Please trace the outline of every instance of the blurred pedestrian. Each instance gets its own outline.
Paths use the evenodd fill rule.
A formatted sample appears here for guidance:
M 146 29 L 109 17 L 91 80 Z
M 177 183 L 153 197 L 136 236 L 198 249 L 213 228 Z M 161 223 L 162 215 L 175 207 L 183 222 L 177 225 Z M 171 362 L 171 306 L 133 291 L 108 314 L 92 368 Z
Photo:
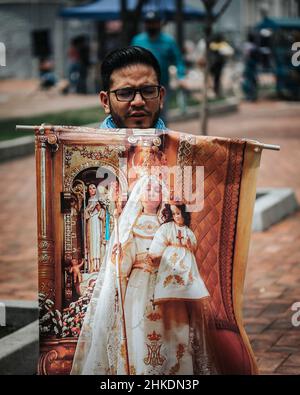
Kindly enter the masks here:
M 80 69 L 78 85 L 78 89 L 77 93 L 84 94 L 88 93 L 87 92 L 87 81 L 89 68 L 91 63 L 90 60 L 90 53 L 89 40 L 87 36 L 81 36 L 78 47 L 80 63 Z
M 243 51 L 244 59 L 244 69 L 243 74 L 242 89 L 244 93 L 246 100 L 251 101 L 256 101 L 258 96 L 257 70 L 259 61 L 259 47 L 257 46 L 254 33 L 250 32 L 248 35 L 248 38 L 244 45 Z
M 72 39 L 70 47 L 68 52 L 69 62 L 69 76 L 70 92 L 74 93 L 87 94 L 87 85 L 88 69 L 90 65 L 90 54 L 89 45 L 87 37 L 82 35 Z
M 78 39 L 76 38 L 72 38 L 70 46 L 68 51 L 69 67 L 69 71 L 68 75 L 69 79 L 69 92 L 72 93 L 77 93 L 78 88 L 78 84 L 80 72 L 80 56 L 78 48 Z
M 272 72 L 272 30 L 268 29 L 261 29 L 259 33 L 259 45 L 260 57 L 262 69 L 265 72 Z
M 57 81 L 57 78 L 54 71 L 54 64 L 52 60 L 48 58 L 41 58 L 40 61 L 39 65 L 40 83 L 40 87 L 43 89 L 47 89 L 51 88 L 56 85 Z
M 166 89 L 168 92 L 170 79 L 169 74 L 169 65 L 175 65 L 177 69 L 177 75 L 179 82 L 179 87 L 185 88 L 184 76 L 185 78 L 185 65 L 180 50 L 177 45 L 175 40 L 169 35 L 162 32 L 162 19 L 159 13 L 152 11 L 148 11 L 144 17 L 145 27 L 145 32 L 136 35 L 133 39 L 131 45 L 138 46 L 145 48 L 152 52 L 158 61 L 161 69 L 161 83 Z M 162 117 L 166 123 L 167 121 L 167 117 L 168 97 L 166 97 L 164 107 L 162 113 Z
M 232 56 L 234 52 L 233 48 L 228 44 L 220 33 L 216 33 L 214 37 L 210 44 L 209 48 L 210 64 L 210 72 L 213 78 L 213 84 L 214 90 L 216 97 L 220 97 L 222 94 L 222 88 L 221 83 L 223 70 L 226 63 L 228 57 Z

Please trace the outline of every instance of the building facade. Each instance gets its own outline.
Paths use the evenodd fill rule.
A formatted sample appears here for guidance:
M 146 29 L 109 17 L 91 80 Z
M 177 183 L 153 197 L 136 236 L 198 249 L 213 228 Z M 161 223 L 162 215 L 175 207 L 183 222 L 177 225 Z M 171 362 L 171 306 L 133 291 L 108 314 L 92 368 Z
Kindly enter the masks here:
M 22 79 L 37 78 L 39 74 L 39 62 L 42 57 L 52 58 L 55 66 L 55 72 L 59 78 L 66 77 L 68 68 L 68 50 L 71 38 L 83 34 L 88 36 L 96 55 L 99 38 L 99 27 L 94 21 L 70 19 L 66 20 L 59 17 L 59 12 L 61 8 L 69 5 L 82 4 L 83 0 L 0 0 L 0 41 L 5 47 L 6 67 L 0 67 L 0 79 L 7 78 L 18 78 Z M 249 29 L 262 19 L 264 14 L 273 17 L 299 17 L 300 0 L 233 0 L 218 22 L 216 29 L 225 33 L 227 38 L 238 48 L 244 40 Z M 201 24 L 196 22 L 185 24 L 185 36 L 190 39 L 198 41 L 201 37 Z M 186 3 L 203 10 L 203 6 L 200 0 L 185 0 Z M 171 27 L 170 32 L 175 35 L 175 26 Z M 220 6 L 225 0 L 219 0 Z
M 0 0 L 0 42 L 4 44 L 6 51 L 6 67 L 0 67 L 0 79 L 7 78 L 15 78 L 24 79 L 37 78 L 39 74 L 39 65 L 40 59 L 45 58 L 53 60 L 55 68 L 55 72 L 59 78 L 65 77 L 67 74 L 68 59 L 67 53 L 71 38 L 81 34 L 92 35 L 94 31 L 94 27 L 92 23 L 88 21 L 80 21 L 74 20 L 66 21 L 59 17 L 59 13 L 60 9 L 69 3 L 61 0 L 9 0 L 11 1 Z
M 218 29 L 228 34 L 236 41 L 243 40 L 250 29 L 251 29 L 266 16 L 280 18 L 295 18 L 300 17 L 299 10 L 300 1 L 294 0 L 232 0 L 230 5 L 218 22 Z M 221 4 L 224 1 L 220 1 Z
M 293 0 L 248 0 L 244 1 L 240 1 L 242 8 L 242 14 L 244 15 L 244 19 L 245 27 L 248 28 L 254 25 L 260 21 L 264 15 L 271 17 L 280 18 L 294 18 L 299 17 L 299 1 Z M 235 1 L 233 0 L 233 4 Z

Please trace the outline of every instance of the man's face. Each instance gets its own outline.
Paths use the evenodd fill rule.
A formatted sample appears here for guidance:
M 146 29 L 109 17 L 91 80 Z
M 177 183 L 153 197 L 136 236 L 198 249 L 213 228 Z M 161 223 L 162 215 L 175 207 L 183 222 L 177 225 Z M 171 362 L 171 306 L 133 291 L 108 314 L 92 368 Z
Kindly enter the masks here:
M 111 114 L 115 123 L 118 128 L 150 128 L 154 127 L 159 117 L 161 109 L 163 108 L 163 99 L 165 94 L 165 90 L 162 86 L 158 98 L 144 100 L 140 93 L 138 91 L 132 101 L 128 102 L 118 101 L 115 93 L 102 91 L 100 93 L 100 100 L 106 114 Z M 153 68 L 149 66 L 141 64 L 131 65 L 114 71 L 111 76 L 110 91 L 126 88 L 140 88 L 151 85 L 158 85 L 158 82 L 156 74 Z
M 154 37 L 160 33 L 161 29 L 161 22 L 159 21 L 146 21 L 145 25 L 145 29 L 147 33 L 148 33 L 150 37 Z

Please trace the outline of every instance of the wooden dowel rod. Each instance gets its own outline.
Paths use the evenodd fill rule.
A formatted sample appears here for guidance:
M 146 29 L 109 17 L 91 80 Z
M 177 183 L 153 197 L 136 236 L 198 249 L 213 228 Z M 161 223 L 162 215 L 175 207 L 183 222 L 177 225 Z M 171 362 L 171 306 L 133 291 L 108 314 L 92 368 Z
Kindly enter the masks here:
M 49 125 L 45 125 L 43 124 L 38 126 L 30 125 L 16 125 L 16 130 L 19 131 L 24 130 L 22 131 L 31 130 L 35 130 L 39 128 L 49 129 L 53 129 L 53 126 Z M 261 143 L 257 141 L 250 140 L 244 139 L 247 141 L 254 143 L 254 144 L 256 147 L 260 147 L 261 149 L 265 149 L 278 151 L 280 150 L 280 146 L 279 145 L 267 144 Z M 141 134 L 143 133 L 141 132 L 140 132 Z
M 280 146 L 279 145 L 265 144 L 261 143 L 260 145 L 263 149 L 274 150 L 278 151 L 280 150 Z
M 262 143 L 258 142 L 255 142 L 254 144 L 258 149 L 258 147 L 262 149 L 273 150 L 279 151 L 280 150 L 280 146 L 279 145 L 267 144 Z
M 16 125 L 16 130 L 34 130 L 40 127 L 41 126 L 25 125 Z

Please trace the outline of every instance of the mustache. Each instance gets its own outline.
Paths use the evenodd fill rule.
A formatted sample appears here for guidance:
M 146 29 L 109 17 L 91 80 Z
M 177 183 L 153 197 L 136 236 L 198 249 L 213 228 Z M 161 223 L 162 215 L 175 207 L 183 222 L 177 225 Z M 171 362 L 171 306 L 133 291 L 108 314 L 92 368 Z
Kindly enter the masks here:
M 130 111 L 126 114 L 126 118 L 127 118 L 138 115 L 151 115 L 151 112 L 146 110 L 142 108 L 140 109 L 135 109 Z
M 147 110 L 143 107 L 131 107 L 130 105 L 129 109 L 130 108 L 129 110 L 124 116 L 125 119 L 128 118 L 132 117 L 134 113 L 143 113 L 142 115 L 152 116 L 152 112 Z M 112 108 L 113 107 L 109 98 L 110 107 Z

